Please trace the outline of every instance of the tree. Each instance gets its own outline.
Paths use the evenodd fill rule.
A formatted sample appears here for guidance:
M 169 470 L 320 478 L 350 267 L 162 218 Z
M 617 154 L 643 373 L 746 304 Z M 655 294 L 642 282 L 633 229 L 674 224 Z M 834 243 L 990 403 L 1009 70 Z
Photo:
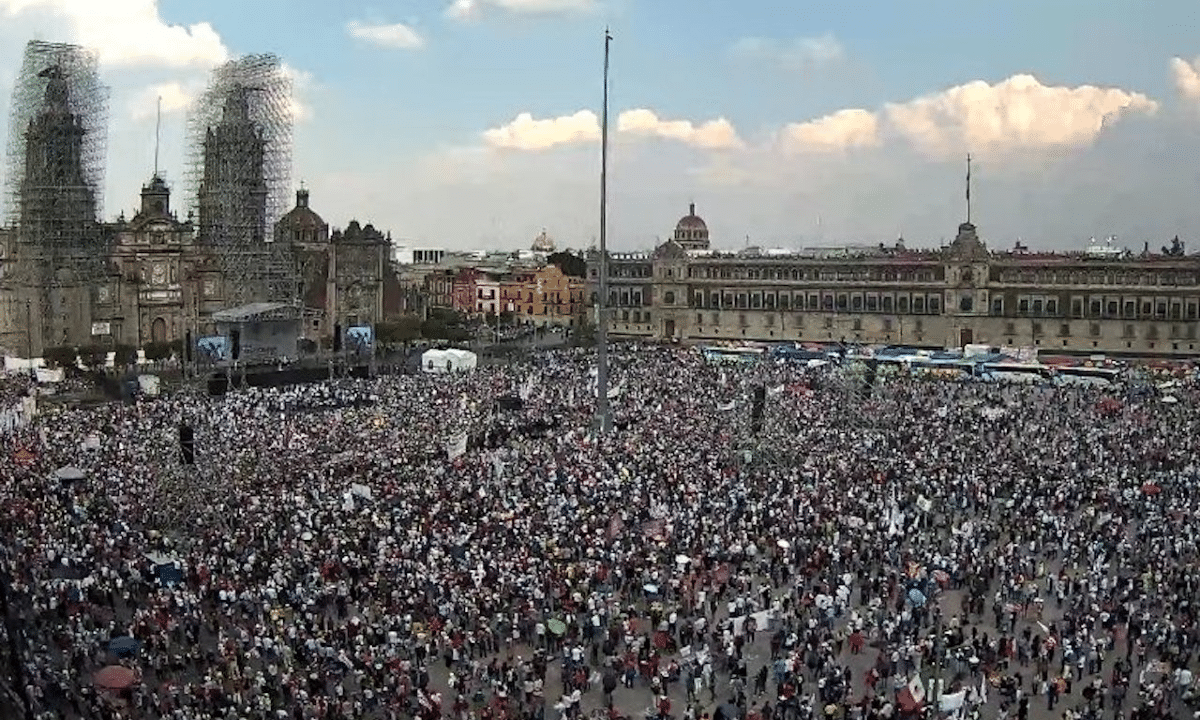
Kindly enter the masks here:
M 62 346 L 56 347 L 46 348 L 42 354 L 44 362 L 51 368 L 72 368 L 76 366 L 79 355 L 75 347 Z
M 101 346 L 86 346 L 78 350 L 78 359 L 84 366 L 90 369 L 96 369 L 104 365 L 107 358 L 108 349 Z
M 422 322 L 417 315 L 403 315 L 392 321 L 377 324 L 375 329 L 378 342 L 385 345 L 408 343 L 419 339 L 422 334 Z
M 113 363 L 115 367 L 121 367 L 136 364 L 137 360 L 137 349 L 133 346 L 119 343 L 113 346 L 112 350 L 114 354 L 113 359 Z
M 547 256 L 547 262 L 558 266 L 565 275 L 581 278 L 586 277 L 586 261 L 583 257 L 567 251 L 558 251 Z
M 148 362 L 160 362 L 169 359 L 172 355 L 173 350 L 170 343 L 162 342 L 150 342 L 143 346 L 143 351 L 145 358 Z
M 464 315 L 457 310 L 450 308 L 435 307 L 429 309 L 427 320 L 435 320 L 447 325 L 460 324 L 466 319 Z

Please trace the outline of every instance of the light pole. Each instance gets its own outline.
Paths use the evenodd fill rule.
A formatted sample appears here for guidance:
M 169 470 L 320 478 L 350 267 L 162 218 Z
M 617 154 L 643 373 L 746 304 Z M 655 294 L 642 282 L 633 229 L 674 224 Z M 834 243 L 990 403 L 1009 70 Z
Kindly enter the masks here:
M 27 319 L 26 323 L 27 357 L 28 368 L 31 376 L 36 375 L 33 360 L 33 346 L 32 342 L 33 332 L 32 321 L 31 300 L 26 298 L 26 313 Z
M 608 395 L 608 360 L 607 265 L 606 228 L 607 218 L 607 175 L 608 153 L 609 59 L 612 36 L 606 27 L 604 38 L 603 97 L 601 132 L 602 147 L 600 189 L 599 250 L 600 259 L 598 271 L 599 279 L 598 306 L 597 361 L 596 431 L 600 434 L 607 434 L 611 428 L 611 418 Z

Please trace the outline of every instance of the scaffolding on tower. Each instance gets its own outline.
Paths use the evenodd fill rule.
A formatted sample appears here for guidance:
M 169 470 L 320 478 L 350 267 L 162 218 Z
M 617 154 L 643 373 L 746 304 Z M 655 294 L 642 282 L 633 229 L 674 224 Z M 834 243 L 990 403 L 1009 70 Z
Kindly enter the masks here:
M 84 343 L 81 328 L 90 328 L 92 289 L 110 273 L 108 260 L 112 239 L 98 222 L 102 209 L 107 134 L 108 88 L 100 82 L 98 54 L 77 45 L 32 41 L 26 45 L 21 71 L 13 87 L 6 161 L 5 216 L 14 240 L 3 256 L 2 284 L 3 344 L 7 351 L 18 356 L 38 356 L 48 346 Z
M 188 157 L 187 186 L 198 228 L 197 243 L 216 257 L 223 277 L 222 299 L 227 308 L 255 302 L 297 302 L 299 275 L 289 247 L 273 242 L 273 226 L 289 207 L 293 118 L 292 82 L 275 55 L 251 55 L 230 61 L 214 70 L 209 86 L 192 107 L 188 120 Z

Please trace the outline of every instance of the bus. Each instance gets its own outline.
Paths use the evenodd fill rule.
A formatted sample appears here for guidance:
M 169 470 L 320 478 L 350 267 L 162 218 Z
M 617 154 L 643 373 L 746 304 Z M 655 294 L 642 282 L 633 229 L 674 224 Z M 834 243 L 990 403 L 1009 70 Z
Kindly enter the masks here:
M 733 363 L 757 363 L 764 357 L 765 349 L 753 347 L 723 347 L 708 346 L 700 348 L 702 355 L 707 361 L 718 364 Z

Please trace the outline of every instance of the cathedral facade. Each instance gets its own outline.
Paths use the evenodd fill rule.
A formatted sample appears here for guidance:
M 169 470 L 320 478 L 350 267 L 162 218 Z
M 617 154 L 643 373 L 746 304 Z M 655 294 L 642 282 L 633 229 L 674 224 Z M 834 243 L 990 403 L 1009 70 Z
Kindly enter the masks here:
M 46 89 L 41 107 L 25 131 L 25 174 L 19 193 L 19 220 L 15 228 L 0 228 L 0 345 L 8 356 L 41 357 L 47 349 L 59 347 L 98 349 L 143 348 L 151 344 L 173 345 L 179 352 L 184 342 L 218 333 L 213 314 L 252 303 L 286 304 L 303 313 L 306 338 L 325 339 L 339 326 L 372 325 L 383 320 L 388 307 L 386 287 L 399 294 L 391 264 L 391 237 L 356 222 L 334 233 L 308 206 L 308 191 L 298 192 L 296 208 L 269 227 L 262 140 L 248 109 L 248 89 L 235 86 L 227 98 L 221 118 L 208 129 L 204 144 L 203 176 L 197 199 L 198 217 L 180 218 L 172 207 L 171 189 L 157 171 L 143 188 L 135 216 L 106 224 L 97 220 L 95 190 L 85 180 L 80 159 L 84 128 L 67 103 L 68 86 L 59 68 L 49 67 L 43 74 Z

